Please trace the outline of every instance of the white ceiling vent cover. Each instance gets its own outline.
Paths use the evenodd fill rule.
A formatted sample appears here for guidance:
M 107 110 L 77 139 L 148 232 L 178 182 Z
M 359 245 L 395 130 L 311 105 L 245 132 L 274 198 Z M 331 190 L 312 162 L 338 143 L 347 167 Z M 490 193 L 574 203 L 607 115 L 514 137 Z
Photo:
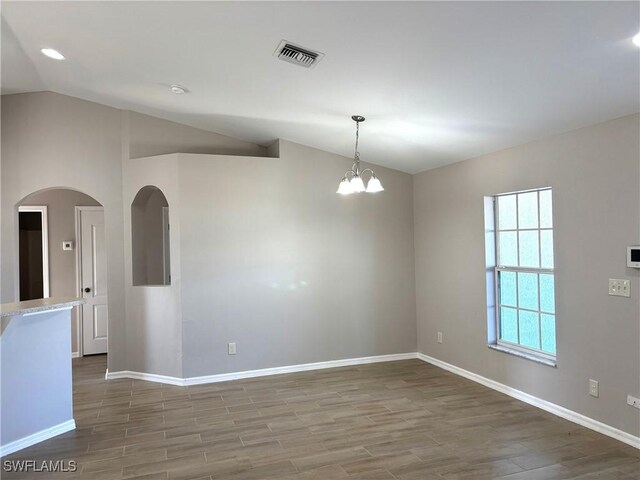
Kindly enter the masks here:
M 324 57 L 323 53 L 318 52 L 305 48 L 299 46 L 285 40 L 283 39 L 274 53 L 279 59 L 306 68 L 313 68 Z

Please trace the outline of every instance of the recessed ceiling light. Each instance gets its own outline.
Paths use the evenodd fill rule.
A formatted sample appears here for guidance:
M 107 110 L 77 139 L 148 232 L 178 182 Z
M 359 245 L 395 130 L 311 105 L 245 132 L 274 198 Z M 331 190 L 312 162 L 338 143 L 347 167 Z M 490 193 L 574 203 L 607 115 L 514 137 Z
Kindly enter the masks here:
M 640 47 L 640 32 L 634 36 L 632 40 L 635 45 L 639 47 Z
M 184 87 L 180 85 L 174 84 L 170 86 L 170 88 L 171 92 L 175 94 L 184 94 L 188 92 L 188 90 Z
M 44 55 L 50 58 L 58 60 L 63 60 L 66 58 L 60 52 L 54 49 L 50 48 L 42 48 L 41 51 Z

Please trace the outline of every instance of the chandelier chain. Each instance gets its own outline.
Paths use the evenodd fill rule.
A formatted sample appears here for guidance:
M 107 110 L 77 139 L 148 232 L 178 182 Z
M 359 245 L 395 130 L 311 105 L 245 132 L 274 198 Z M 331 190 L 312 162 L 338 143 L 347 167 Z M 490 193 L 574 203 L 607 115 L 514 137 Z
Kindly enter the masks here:
M 354 156 L 353 164 L 350 170 L 347 171 L 340 182 L 337 193 L 344 195 L 348 195 L 355 193 L 365 192 L 370 193 L 380 192 L 384 190 L 380 181 L 376 176 L 371 168 L 366 168 L 362 170 L 360 165 L 359 150 L 359 129 L 360 123 L 366 119 L 362 116 L 358 115 L 352 115 L 352 120 L 356 122 L 356 132 Z M 368 172 L 369 176 L 369 180 L 366 184 L 362 176 Z
M 359 160 L 358 144 L 359 138 L 359 126 L 360 122 L 356 122 L 356 138 L 355 147 L 354 158 L 356 162 Z

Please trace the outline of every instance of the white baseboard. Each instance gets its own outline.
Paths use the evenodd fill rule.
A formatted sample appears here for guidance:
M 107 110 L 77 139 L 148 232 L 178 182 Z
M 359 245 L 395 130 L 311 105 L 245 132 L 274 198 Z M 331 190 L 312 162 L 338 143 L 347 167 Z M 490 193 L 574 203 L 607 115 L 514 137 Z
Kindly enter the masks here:
M 638 437 L 558 405 L 531 395 L 461 368 L 421 353 L 417 353 L 417 358 L 426 362 L 495 390 L 560 417 L 625 443 L 633 447 L 640 449 L 640 437 Z
M 384 355 L 337 360 L 270 368 L 213 375 L 182 378 L 162 375 L 152 374 L 130 371 L 107 372 L 106 377 L 108 379 L 128 378 L 151 381 L 173 385 L 183 386 L 213 383 L 249 378 L 331 368 L 385 362 L 412 359 L 418 358 L 415 352 Z
M 407 353 L 355 358 L 321 362 L 262 369 L 213 375 L 183 378 L 131 371 L 107 372 L 105 378 L 110 379 L 130 378 L 181 386 L 195 385 L 290 373 L 366 364 L 412 359 L 417 358 L 517 399 L 585 427 L 613 438 L 640 449 L 640 438 L 560 406 L 495 381 L 421 353 L 411 352 Z
M 185 379 L 176 377 L 132 371 L 123 371 L 111 372 L 107 371 L 105 375 L 105 380 L 122 379 L 124 378 L 129 379 L 135 379 L 180 386 L 186 386 Z
M 72 352 L 72 358 L 78 358 L 80 357 L 79 352 Z
M 337 360 L 287 366 L 262 369 L 207 376 L 190 377 L 185 379 L 185 385 L 193 385 L 220 382 L 232 380 L 274 375 L 307 371 L 358 365 L 384 362 L 404 360 L 418 358 L 415 352 L 410 353 L 395 354 L 365 357 Z
M 75 421 L 72 419 L 55 426 L 35 433 L 4 445 L 0 446 L 0 458 L 10 454 L 28 447 L 66 432 L 76 429 Z

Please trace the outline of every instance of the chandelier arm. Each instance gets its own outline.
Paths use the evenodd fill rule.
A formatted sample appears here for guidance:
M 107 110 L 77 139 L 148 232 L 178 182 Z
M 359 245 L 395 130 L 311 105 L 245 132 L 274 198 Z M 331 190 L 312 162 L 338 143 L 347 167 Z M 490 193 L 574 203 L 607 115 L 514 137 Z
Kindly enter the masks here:
M 375 175 L 375 174 L 371 168 L 365 168 L 365 169 L 361 171 L 361 175 L 368 171 L 369 173 L 370 171 L 371 176 L 374 177 Z

